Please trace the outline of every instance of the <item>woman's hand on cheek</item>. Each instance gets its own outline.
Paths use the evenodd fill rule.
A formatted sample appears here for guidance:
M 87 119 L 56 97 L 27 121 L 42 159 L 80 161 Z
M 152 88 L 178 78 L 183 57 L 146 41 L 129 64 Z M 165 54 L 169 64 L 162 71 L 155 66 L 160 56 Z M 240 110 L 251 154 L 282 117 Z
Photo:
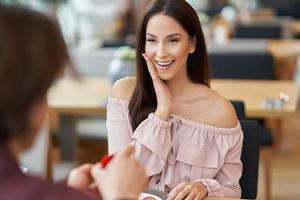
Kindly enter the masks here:
M 205 198 L 207 194 L 208 191 L 206 187 L 199 181 L 196 181 L 192 182 L 188 182 L 182 183 L 175 187 L 169 194 L 167 200 L 201 200 Z
M 163 80 L 160 79 L 157 71 L 153 62 L 145 53 L 142 54 L 146 61 L 148 68 L 149 73 L 152 79 L 157 99 L 157 107 L 155 113 L 157 116 L 164 120 L 168 119 L 170 115 L 172 106 L 172 95 L 169 89 Z

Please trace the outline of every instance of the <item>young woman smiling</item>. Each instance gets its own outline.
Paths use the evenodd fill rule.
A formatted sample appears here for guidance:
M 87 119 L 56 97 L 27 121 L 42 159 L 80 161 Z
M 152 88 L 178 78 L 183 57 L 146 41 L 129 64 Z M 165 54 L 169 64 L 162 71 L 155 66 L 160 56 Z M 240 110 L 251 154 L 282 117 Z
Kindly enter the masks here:
M 168 199 L 202 199 L 206 196 L 231 197 L 240 198 L 241 191 L 239 181 L 242 171 L 242 164 L 240 159 L 242 147 L 243 135 L 233 107 L 228 101 L 209 88 L 209 70 L 207 52 L 203 34 L 197 14 L 187 2 L 182 0 L 156 0 L 144 16 L 139 30 L 137 44 L 137 73 L 136 77 L 127 77 L 117 81 L 114 85 L 108 102 L 107 119 L 108 140 L 110 153 L 115 153 L 121 150 L 131 142 L 136 148 L 135 156 L 144 166 L 148 175 L 150 188 L 169 192 Z

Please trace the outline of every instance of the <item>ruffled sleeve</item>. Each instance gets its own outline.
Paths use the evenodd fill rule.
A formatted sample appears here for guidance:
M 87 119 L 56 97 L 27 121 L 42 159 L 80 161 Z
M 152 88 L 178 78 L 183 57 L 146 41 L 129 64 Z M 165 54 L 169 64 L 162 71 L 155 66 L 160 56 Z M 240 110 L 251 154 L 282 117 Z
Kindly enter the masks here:
M 151 112 L 146 120 L 145 120 L 138 126 L 133 135 L 133 137 L 136 141 L 135 145 L 136 149 L 136 157 L 141 163 L 145 168 L 148 176 L 151 176 L 160 173 L 163 169 L 165 165 L 171 146 L 171 122 L 164 121 L 156 116 Z
M 128 118 L 128 102 L 117 99 L 110 98 L 108 103 L 107 110 L 107 123 L 106 121 L 108 135 L 108 139 L 109 153 L 114 153 L 119 151 L 130 143 L 132 143 L 135 147 L 135 156 L 145 168 L 148 176 L 151 176 L 160 173 L 164 168 L 171 145 L 171 122 L 165 121 L 156 116 L 152 113 L 149 114 L 147 118 L 139 125 L 133 133 L 131 133 L 131 128 Z
M 215 197 L 222 197 L 241 198 L 241 189 L 239 184 L 239 180 L 242 174 L 242 163 L 240 158 L 242 149 L 243 141 L 243 134 L 241 128 L 240 128 L 239 134 L 235 134 L 231 136 L 230 140 L 231 146 L 230 150 L 226 154 L 224 163 L 217 175 L 213 179 L 209 178 L 204 178 L 197 180 L 202 182 L 208 189 L 208 196 Z
M 108 137 L 108 148 L 109 154 L 112 154 L 117 152 L 125 148 L 132 140 L 130 133 L 128 118 L 127 119 L 128 111 L 128 107 L 127 109 L 128 104 L 126 101 L 118 99 L 113 98 L 109 98 L 107 106 L 107 113 L 106 126 Z

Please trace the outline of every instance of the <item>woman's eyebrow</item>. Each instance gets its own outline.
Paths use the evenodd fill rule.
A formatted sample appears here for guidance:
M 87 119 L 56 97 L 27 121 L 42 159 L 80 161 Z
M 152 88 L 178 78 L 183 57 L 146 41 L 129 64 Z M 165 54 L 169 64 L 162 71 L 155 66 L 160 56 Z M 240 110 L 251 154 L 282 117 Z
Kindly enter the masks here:
M 168 38 L 176 36 L 180 36 L 182 35 L 178 33 L 174 33 L 174 34 L 167 35 L 167 39 Z M 150 33 L 146 33 L 147 36 L 156 37 L 158 36 L 154 36 L 156 35 Z
M 181 34 L 177 33 L 173 33 L 175 34 L 171 34 L 167 36 L 168 38 L 176 36 L 181 36 Z
M 147 36 L 156 37 L 154 34 L 149 33 L 146 34 Z

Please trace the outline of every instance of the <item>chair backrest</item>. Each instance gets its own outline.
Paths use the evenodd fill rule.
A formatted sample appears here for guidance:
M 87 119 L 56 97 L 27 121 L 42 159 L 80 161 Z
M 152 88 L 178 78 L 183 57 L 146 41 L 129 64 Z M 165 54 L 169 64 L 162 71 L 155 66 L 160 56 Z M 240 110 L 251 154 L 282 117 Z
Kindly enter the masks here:
M 243 165 L 243 169 L 242 176 L 240 180 L 240 184 L 242 191 L 241 199 L 256 199 L 257 193 L 258 178 L 259 158 L 259 151 L 260 143 L 259 138 L 261 130 L 261 127 L 257 121 L 253 120 L 240 120 L 240 122 L 244 135 L 243 145 L 242 150 L 241 158 Z
M 236 112 L 238 119 L 245 119 L 246 115 L 245 114 L 245 105 L 243 101 L 233 100 L 230 101 L 234 108 Z
M 236 79 L 275 79 L 275 76 L 273 62 L 273 58 L 271 54 L 267 52 L 230 52 L 226 53 L 222 52 L 223 53 L 210 53 L 209 55 L 210 63 L 212 71 L 212 78 Z
M 260 38 L 273 39 L 277 39 L 281 38 L 282 33 L 281 26 L 278 24 L 237 24 L 234 29 L 234 38 L 241 38 L 256 39 Z

